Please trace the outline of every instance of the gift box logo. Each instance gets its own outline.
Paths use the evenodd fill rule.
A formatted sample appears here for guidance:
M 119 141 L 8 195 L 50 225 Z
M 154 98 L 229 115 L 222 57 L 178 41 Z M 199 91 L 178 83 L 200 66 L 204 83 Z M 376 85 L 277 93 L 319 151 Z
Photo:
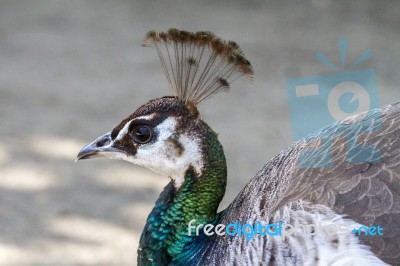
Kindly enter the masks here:
M 316 58 L 328 67 L 338 70 L 339 72 L 308 77 L 302 77 L 287 80 L 287 88 L 291 120 L 292 132 L 294 139 L 298 140 L 317 130 L 346 118 L 354 114 L 379 108 L 379 103 L 376 76 L 374 69 L 352 70 L 372 56 L 371 50 L 366 51 L 350 66 L 346 65 L 347 42 L 341 39 L 339 43 L 341 62 L 340 68 L 334 64 L 322 52 L 317 52 Z M 367 121 L 352 124 L 346 128 L 345 132 L 320 132 L 308 138 L 319 138 L 321 142 L 319 149 L 303 153 L 300 157 L 300 166 L 309 168 L 332 167 L 332 139 L 339 135 L 347 137 L 347 161 L 353 163 L 378 162 L 380 157 L 379 150 L 366 144 L 362 145 L 357 144 L 357 139 L 360 134 L 373 131 L 380 130 L 380 116 L 377 114 Z M 357 134 L 352 133 L 352 128 Z

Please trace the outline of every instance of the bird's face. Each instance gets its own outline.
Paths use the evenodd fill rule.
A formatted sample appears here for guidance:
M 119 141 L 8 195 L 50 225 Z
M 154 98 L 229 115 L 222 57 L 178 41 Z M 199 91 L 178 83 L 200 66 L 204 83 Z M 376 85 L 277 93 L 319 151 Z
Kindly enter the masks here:
M 77 160 L 99 157 L 105 157 L 113 159 L 122 159 L 138 165 L 144 166 L 155 172 L 171 177 L 174 181 L 175 186 L 179 187 L 184 180 L 185 173 L 189 167 L 193 167 L 196 172 L 200 174 L 204 166 L 203 130 L 206 125 L 198 118 L 197 111 L 194 106 L 194 109 L 173 97 L 163 97 L 151 101 L 137 109 L 135 112 L 125 119 L 111 131 L 101 136 L 81 150 L 77 156 Z

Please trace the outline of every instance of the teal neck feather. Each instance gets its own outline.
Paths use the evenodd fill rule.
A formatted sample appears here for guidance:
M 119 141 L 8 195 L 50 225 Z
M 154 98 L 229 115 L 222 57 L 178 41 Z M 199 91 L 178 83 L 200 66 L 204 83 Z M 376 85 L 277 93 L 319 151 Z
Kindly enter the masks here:
M 167 185 L 156 202 L 155 206 L 149 216 L 140 240 L 138 255 L 138 265 L 181 265 L 196 252 L 197 246 L 194 244 L 196 239 L 195 230 L 191 231 L 191 236 L 188 235 L 188 223 L 195 218 L 196 222 L 191 224 L 193 225 L 212 223 L 216 223 L 218 219 L 217 208 L 225 193 L 227 171 L 225 158 L 222 146 L 217 139 L 217 135 L 207 125 L 205 128 L 205 137 L 203 141 L 205 156 L 204 170 L 199 177 L 191 166 L 186 172 L 185 181 L 177 192 L 172 182 Z

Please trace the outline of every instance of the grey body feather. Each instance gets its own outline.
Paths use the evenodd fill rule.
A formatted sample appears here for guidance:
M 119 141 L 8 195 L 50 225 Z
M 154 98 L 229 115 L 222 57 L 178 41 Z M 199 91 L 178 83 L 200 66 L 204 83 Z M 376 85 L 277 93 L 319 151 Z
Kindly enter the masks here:
M 387 263 L 400 264 L 400 102 L 382 108 L 379 112 L 375 111 L 353 116 L 337 124 L 328 127 L 294 144 L 280 153 L 264 166 L 239 194 L 234 201 L 222 214 L 221 223 L 228 224 L 237 221 L 242 224 L 248 223 L 254 224 L 258 221 L 276 222 L 280 221 L 293 222 L 297 220 L 312 223 L 316 213 L 323 214 L 326 220 L 338 215 L 343 215 L 342 221 L 356 222 L 366 226 L 378 225 L 384 228 L 384 236 L 367 236 L 358 238 L 352 234 L 332 241 L 326 236 L 315 237 L 300 236 L 296 238 L 290 237 L 258 237 L 248 242 L 242 237 L 218 236 L 207 238 L 201 252 L 200 265 L 208 264 L 227 265 L 252 265 L 256 264 L 285 265 L 322 265 L 335 262 L 325 261 L 326 257 L 322 249 L 332 247 L 332 254 L 337 254 L 336 265 L 354 265 L 354 261 L 346 263 L 346 259 L 356 256 L 358 252 L 366 252 L 357 260 L 361 266 L 380 262 L 373 254 Z M 299 168 L 299 158 L 304 151 L 315 149 L 321 144 L 317 137 L 332 138 L 332 167 L 324 168 Z M 357 142 L 375 146 L 380 152 L 379 162 L 349 163 L 348 148 L 343 137 L 357 132 Z M 361 128 L 364 124 L 373 125 L 373 130 L 364 132 Z M 313 155 L 316 159 L 327 155 L 322 151 Z M 285 216 L 284 212 L 291 214 Z

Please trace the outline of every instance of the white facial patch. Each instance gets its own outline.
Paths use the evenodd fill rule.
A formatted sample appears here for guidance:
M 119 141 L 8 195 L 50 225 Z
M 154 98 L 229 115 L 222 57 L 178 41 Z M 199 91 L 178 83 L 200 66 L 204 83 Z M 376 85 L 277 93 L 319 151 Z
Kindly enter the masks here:
M 184 183 L 184 176 L 187 169 L 192 166 L 197 173 L 200 174 L 204 164 L 202 158 L 199 141 L 186 135 L 176 135 L 176 128 L 177 122 L 175 118 L 171 117 L 166 119 L 154 129 L 157 135 L 157 141 L 139 145 L 135 156 L 122 158 L 135 164 L 144 166 L 155 172 L 171 177 L 174 181 L 175 188 L 178 188 Z M 180 150 L 170 139 L 174 139 L 181 146 Z M 130 125 L 124 127 L 123 130 Z
M 115 140 L 120 140 L 127 134 L 128 134 L 129 127 L 132 121 L 137 120 L 151 120 L 154 116 L 154 114 L 150 114 L 152 115 L 142 116 L 138 117 L 131 120 L 127 122 L 124 126 L 119 132 Z

